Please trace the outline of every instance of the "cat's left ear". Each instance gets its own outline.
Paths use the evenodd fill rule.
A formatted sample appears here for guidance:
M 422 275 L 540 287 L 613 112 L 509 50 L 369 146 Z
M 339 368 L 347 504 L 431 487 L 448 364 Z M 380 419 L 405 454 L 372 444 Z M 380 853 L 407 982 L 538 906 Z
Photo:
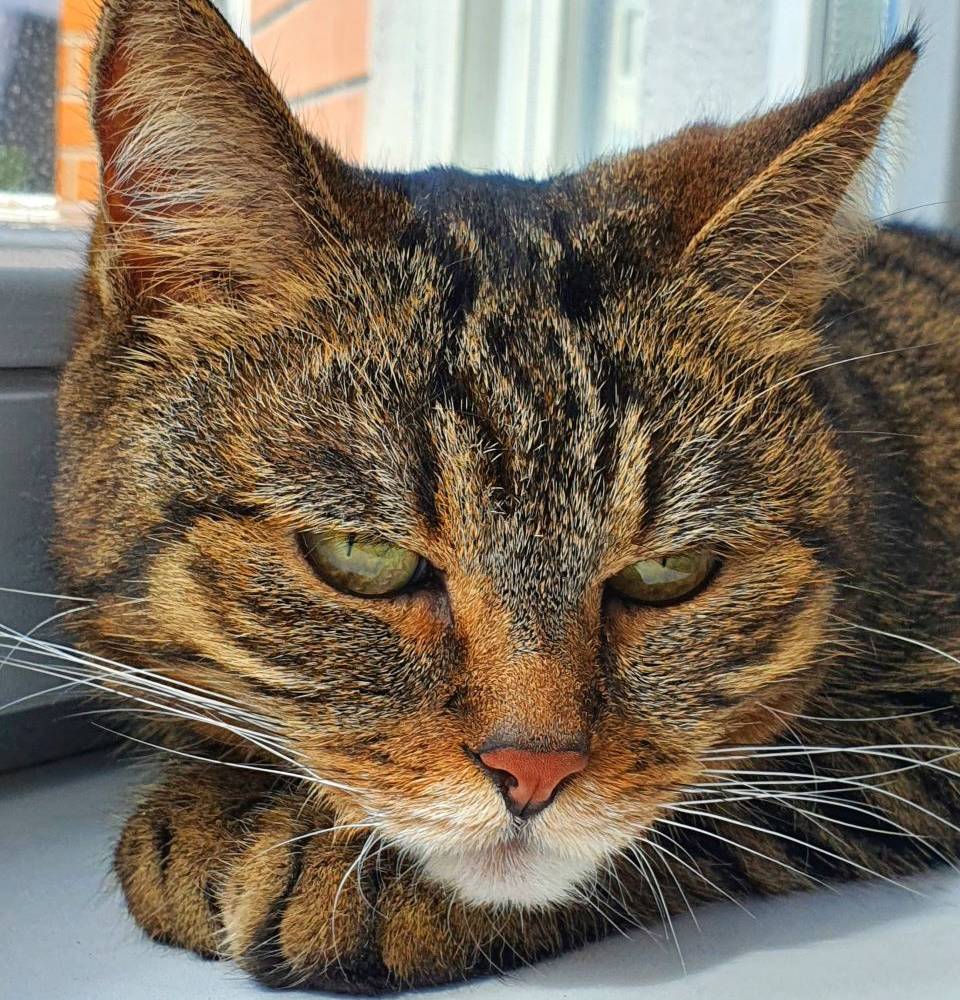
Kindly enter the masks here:
M 837 268 L 861 230 L 852 194 L 858 178 L 876 144 L 889 110 L 920 54 L 917 32 L 913 29 L 864 71 L 763 117 L 730 130 L 723 141 L 733 146 L 733 159 L 760 167 L 724 199 L 688 241 L 679 263 L 715 290 L 730 294 L 754 307 L 786 312 L 788 318 L 803 322 L 810 318 L 836 280 Z

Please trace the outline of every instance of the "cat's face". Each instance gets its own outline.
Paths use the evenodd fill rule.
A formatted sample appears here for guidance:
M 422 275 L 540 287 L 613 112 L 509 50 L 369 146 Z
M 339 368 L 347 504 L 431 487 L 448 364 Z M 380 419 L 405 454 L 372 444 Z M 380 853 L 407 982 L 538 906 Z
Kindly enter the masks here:
M 91 262 L 91 308 L 64 388 L 64 474 L 60 485 L 61 559 L 72 586 L 99 599 L 83 629 L 88 644 L 243 705 L 253 736 L 284 755 L 273 763 L 325 778 L 340 823 L 367 823 L 469 899 L 537 904 L 562 898 L 643 830 L 684 787 L 702 782 L 712 748 L 759 743 L 781 729 L 818 675 L 847 500 L 845 469 L 826 422 L 799 373 L 812 362 L 809 310 L 822 276 L 823 252 L 808 241 L 816 220 L 758 251 L 770 191 L 742 194 L 773 157 L 806 141 L 817 100 L 733 131 L 706 129 L 563 180 L 538 184 L 446 174 L 378 178 L 349 171 L 296 131 L 274 92 L 204 4 L 188 2 L 174 21 L 155 11 L 120 18 L 100 51 L 96 120 L 105 157 L 106 195 Z M 519 821 L 475 755 L 489 744 L 589 754 L 546 810 Z M 394 594 L 363 596 L 328 581 L 304 541 L 333 533 L 382 542 L 420 558 L 420 577 Z M 694 587 L 667 602 L 635 600 L 611 584 L 625 569 L 686 553 L 708 566 Z M 235 122 L 203 117 L 224 63 L 247 75 L 261 100 L 236 108 Z M 858 160 L 854 156 L 824 190 L 820 244 Z M 155 142 L 177 109 L 189 121 L 194 149 Z M 196 80 L 172 70 L 157 39 L 195 51 Z M 856 102 L 858 89 L 837 89 L 818 116 Z M 775 198 L 786 203 L 793 178 L 777 174 Z M 888 97 L 856 112 L 880 121 Z M 203 145 L 228 136 L 206 160 Z M 821 169 L 841 169 L 834 149 Z M 136 43 L 150 29 L 149 57 Z M 204 733 L 238 743 L 211 724 Z

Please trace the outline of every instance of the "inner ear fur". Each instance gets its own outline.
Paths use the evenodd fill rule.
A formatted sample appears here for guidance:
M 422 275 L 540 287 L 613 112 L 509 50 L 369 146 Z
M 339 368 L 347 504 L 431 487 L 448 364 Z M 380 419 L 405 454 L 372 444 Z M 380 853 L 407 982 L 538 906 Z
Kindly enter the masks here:
M 311 141 L 288 109 L 280 93 L 212 5 L 200 0 L 105 0 L 93 64 L 91 114 L 102 160 L 102 209 L 109 247 L 115 252 L 130 295 L 139 301 L 193 298 L 225 291 L 234 296 L 268 290 L 279 273 L 295 273 L 312 252 L 340 244 L 347 232 L 336 200 L 326 185 L 324 167 L 329 166 L 341 177 L 346 169 L 328 148 Z

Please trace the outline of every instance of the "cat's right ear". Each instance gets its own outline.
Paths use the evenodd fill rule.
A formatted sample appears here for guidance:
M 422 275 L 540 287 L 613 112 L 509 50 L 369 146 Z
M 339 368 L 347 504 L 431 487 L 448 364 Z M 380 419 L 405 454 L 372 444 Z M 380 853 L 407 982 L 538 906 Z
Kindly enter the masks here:
M 101 197 L 109 250 L 117 255 L 113 272 L 122 272 L 127 293 L 144 310 L 177 300 L 204 300 L 222 294 L 239 297 L 267 292 L 281 273 L 296 273 L 321 245 L 334 254 L 346 231 L 325 174 L 349 170 L 331 152 L 311 142 L 264 71 L 207 0 L 105 0 L 93 68 L 91 112 L 102 161 Z

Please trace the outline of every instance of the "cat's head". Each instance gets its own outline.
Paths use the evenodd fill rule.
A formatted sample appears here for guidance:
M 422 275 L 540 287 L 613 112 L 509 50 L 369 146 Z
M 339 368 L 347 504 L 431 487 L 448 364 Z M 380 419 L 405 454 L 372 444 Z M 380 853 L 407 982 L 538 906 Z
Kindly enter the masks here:
M 562 899 L 703 775 L 711 750 L 767 740 L 819 679 L 837 558 L 848 522 L 847 468 L 802 374 L 824 358 L 812 322 L 844 249 L 848 195 L 917 52 L 910 34 L 864 72 L 794 104 L 734 127 L 696 126 L 650 149 L 604 160 L 579 173 L 539 182 L 442 170 L 384 176 L 350 167 L 304 133 L 253 59 L 203 0 L 110 0 L 95 62 L 93 118 L 103 158 L 103 191 L 77 348 L 63 384 L 59 551 L 67 587 L 96 600 L 81 629 L 88 648 L 185 685 L 179 707 L 207 737 L 251 746 L 276 768 L 321 777 L 341 823 L 368 823 L 471 900 L 536 903 Z

